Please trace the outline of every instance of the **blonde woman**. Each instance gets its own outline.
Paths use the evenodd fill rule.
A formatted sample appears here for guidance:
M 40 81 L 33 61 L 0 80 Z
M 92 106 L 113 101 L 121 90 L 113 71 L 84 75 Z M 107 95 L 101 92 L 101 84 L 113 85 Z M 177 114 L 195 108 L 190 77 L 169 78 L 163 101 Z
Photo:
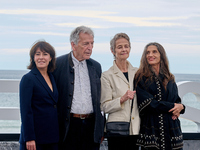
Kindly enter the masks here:
M 108 149 L 111 150 L 134 149 L 138 149 L 138 146 L 136 146 L 136 142 L 137 136 L 139 132 L 140 120 L 137 105 L 137 100 L 134 98 L 135 93 L 133 85 L 133 81 L 137 68 L 133 67 L 127 59 L 129 55 L 131 47 L 130 40 L 127 34 L 123 33 L 117 33 L 110 42 L 111 51 L 114 56 L 115 60 L 113 62 L 113 66 L 106 71 L 102 73 L 101 82 L 102 87 L 101 90 L 101 107 L 104 112 L 108 115 L 107 122 L 120 121 L 124 121 L 129 122 L 131 116 L 130 129 L 130 135 L 126 137 L 108 137 Z M 134 97 L 133 106 L 132 113 L 130 117 L 131 107 L 131 102 Z

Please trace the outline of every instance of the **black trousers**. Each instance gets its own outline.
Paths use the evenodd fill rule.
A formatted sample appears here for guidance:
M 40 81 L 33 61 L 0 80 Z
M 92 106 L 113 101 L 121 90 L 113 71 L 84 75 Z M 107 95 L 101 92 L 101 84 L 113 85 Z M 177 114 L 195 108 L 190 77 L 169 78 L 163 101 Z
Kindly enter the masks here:
M 100 144 L 98 143 L 94 143 L 94 129 L 95 119 L 93 118 L 80 119 L 80 118 L 71 117 L 70 120 L 70 124 L 68 133 L 66 139 L 62 145 L 62 148 L 59 147 L 59 150 L 99 150 L 100 146 Z
M 131 136 L 123 137 L 110 137 L 106 138 L 108 139 L 108 150 L 138 150 L 139 148 L 140 147 L 136 145 L 136 143 L 138 136 L 134 135 L 129 135 Z

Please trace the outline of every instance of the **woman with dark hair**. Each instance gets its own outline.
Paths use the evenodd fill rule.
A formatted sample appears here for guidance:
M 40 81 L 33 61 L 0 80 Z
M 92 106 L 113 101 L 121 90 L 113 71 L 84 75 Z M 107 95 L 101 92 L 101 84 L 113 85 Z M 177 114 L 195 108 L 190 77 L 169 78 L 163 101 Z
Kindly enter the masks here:
M 20 83 L 20 105 L 21 119 L 22 125 L 21 123 L 20 145 L 20 150 L 57 150 L 58 148 L 59 133 L 58 126 L 57 109 L 58 93 L 54 79 L 51 73 L 55 68 L 55 51 L 53 47 L 48 43 L 44 41 L 37 41 L 33 46 L 30 51 L 30 64 L 27 68 L 32 70 L 23 76 Z
M 181 100 L 178 94 L 177 86 L 174 79 L 174 75 L 170 72 L 168 60 L 163 46 L 156 42 L 147 44 L 145 48 L 141 59 L 140 66 L 135 76 L 134 85 L 135 83 L 139 112 L 141 119 L 140 131 L 138 141 L 137 139 L 137 144 L 142 146 L 146 150 L 154 150 L 156 149 L 163 150 L 182 149 L 183 145 L 183 138 L 179 118 L 178 120 L 179 115 L 185 111 L 185 105 L 181 104 Z

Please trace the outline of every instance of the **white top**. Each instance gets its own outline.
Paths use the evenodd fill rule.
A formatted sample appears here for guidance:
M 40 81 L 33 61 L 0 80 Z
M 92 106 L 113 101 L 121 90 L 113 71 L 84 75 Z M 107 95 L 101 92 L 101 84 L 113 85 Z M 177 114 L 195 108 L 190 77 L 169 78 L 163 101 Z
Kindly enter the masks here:
M 73 96 L 71 109 L 71 113 L 80 114 L 86 114 L 93 113 L 93 107 L 92 102 L 91 91 L 90 80 L 87 66 L 86 61 L 87 60 L 80 61 L 80 62 L 74 57 L 72 52 L 71 51 L 72 60 L 74 64 L 75 77 L 74 84 L 74 92 Z

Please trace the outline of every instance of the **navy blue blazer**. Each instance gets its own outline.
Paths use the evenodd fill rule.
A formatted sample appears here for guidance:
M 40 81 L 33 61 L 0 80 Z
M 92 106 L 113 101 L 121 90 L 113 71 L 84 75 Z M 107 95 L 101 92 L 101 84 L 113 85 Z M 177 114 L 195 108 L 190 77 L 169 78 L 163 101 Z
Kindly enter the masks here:
M 59 93 L 58 104 L 58 110 L 59 128 L 60 140 L 64 141 L 68 132 L 69 128 L 70 120 L 70 114 L 72 102 L 74 86 L 74 75 L 73 63 L 71 55 L 71 53 L 64 55 L 57 58 L 56 63 L 56 70 L 53 72 Z M 101 139 L 103 135 L 104 125 L 104 118 L 101 113 L 100 106 L 101 86 L 100 82 L 101 72 L 102 74 L 101 66 L 99 63 L 94 60 L 90 58 L 90 59 L 86 60 L 90 79 L 91 88 L 91 92 L 93 107 L 95 118 L 94 138 L 94 142 L 99 143 L 101 142 Z
M 20 83 L 20 102 L 21 122 L 22 122 L 21 126 L 20 143 L 24 143 L 27 141 L 35 140 L 37 144 L 41 144 L 56 143 L 59 141 L 59 130 L 57 113 L 57 109 L 58 93 L 54 78 L 52 74 L 50 72 L 49 75 L 53 88 L 53 93 L 51 90 L 43 77 L 37 68 L 34 68 L 28 73 L 23 76 Z

